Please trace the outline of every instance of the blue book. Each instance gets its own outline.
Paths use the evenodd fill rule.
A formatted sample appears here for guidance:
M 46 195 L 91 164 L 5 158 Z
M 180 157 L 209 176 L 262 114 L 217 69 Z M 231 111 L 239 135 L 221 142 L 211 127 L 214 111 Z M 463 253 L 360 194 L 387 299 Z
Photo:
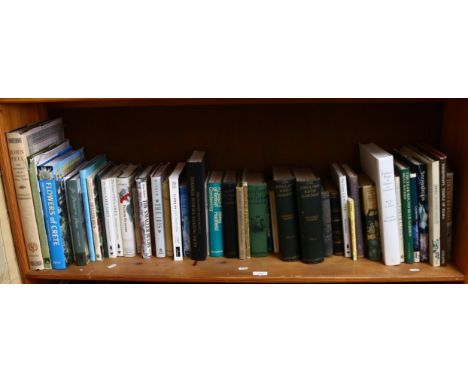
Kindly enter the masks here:
M 105 165 L 106 161 L 106 154 L 101 154 L 90 161 L 89 165 L 84 168 L 80 171 L 80 177 L 81 187 L 83 199 L 83 206 L 86 229 L 86 234 L 88 242 L 90 258 L 91 261 L 96 261 L 96 256 L 93 237 L 93 232 L 92 227 L 88 193 L 87 177 L 93 174 L 96 174 L 101 167 Z
M 179 193 L 181 216 L 182 237 L 183 245 L 183 255 L 190 257 L 190 222 L 189 203 L 188 188 L 186 180 L 183 180 L 179 185 Z
M 52 269 L 65 269 L 73 259 L 68 220 L 67 206 L 66 202 L 64 177 L 84 161 L 84 152 L 82 148 L 81 150 L 72 151 L 57 157 L 46 163 L 37 167 L 45 224 L 51 259 Z
M 219 171 L 213 171 L 210 175 L 208 182 L 208 214 L 209 238 L 210 256 L 215 257 L 219 257 L 223 256 L 223 234 L 222 211 L 222 204 L 221 195 L 223 172 Z

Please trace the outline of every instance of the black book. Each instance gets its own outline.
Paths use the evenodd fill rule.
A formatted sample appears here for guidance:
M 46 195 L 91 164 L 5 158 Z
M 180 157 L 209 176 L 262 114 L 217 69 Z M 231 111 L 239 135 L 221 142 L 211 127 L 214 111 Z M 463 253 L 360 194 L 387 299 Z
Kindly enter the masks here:
M 238 182 L 236 170 L 227 170 L 222 185 L 222 209 L 224 256 L 228 258 L 238 258 L 238 242 L 237 219 L 236 188 Z
M 341 212 L 340 197 L 337 189 L 331 180 L 327 179 L 324 184 L 324 189 L 329 192 L 330 200 L 331 215 L 332 231 L 332 236 L 333 254 L 344 256 L 343 231 L 341 217 Z
M 190 232 L 191 246 L 191 258 L 194 260 L 205 260 L 208 254 L 207 235 L 206 202 L 206 197 L 205 186 L 206 176 L 205 151 L 194 151 L 188 160 L 186 166 L 186 171 L 189 195 Z

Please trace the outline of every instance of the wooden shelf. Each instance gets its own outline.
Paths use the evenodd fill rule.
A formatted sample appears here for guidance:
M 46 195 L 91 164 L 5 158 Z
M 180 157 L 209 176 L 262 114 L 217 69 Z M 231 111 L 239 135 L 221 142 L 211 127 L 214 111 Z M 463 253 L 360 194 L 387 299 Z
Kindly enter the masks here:
M 202 262 L 195 262 L 191 260 L 176 262 L 169 258 L 159 259 L 154 258 L 146 260 L 139 257 L 129 258 L 107 259 L 101 262 L 91 263 L 83 267 L 73 265 L 62 271 L 55 270 L 47 271 L 27 271 L 27 278 L 37 280 L 63 280 L 108 281 L 125 282 L 129 281 L 148 282 L 168 282 L 235 283 L 254 283 L 258 282 L 283 283 L 369 283 L 373 282 L 386 283 L 429 282 L 464 282 L 464 275 L 451 265 L 439 268 L 435 268 L 427 264 L 403 264 L 399 266 L 391 267 L 365 259 L 361 259 L 356 262 L 340 257 L 327 258 L 323 263 L 312 265 L 305 264 L 301 262 L 283 262 L 276 256 L 244 260 L 221 258 L 210 258 Z M 267 276 L 254 276 L 252 272 L 268 272 Z

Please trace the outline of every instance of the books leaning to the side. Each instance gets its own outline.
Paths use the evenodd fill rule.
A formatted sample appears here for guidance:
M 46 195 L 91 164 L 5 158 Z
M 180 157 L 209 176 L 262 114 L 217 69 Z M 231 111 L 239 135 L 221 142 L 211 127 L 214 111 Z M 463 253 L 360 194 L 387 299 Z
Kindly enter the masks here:
M 185 168 L 185 162 L 179 162 L 175 167 L 173 171 L 169 176 L 169 190 L 170 196 L 171 216 L 172 236 L 173 244 L 174 260 L 177 261 L 183 260 L 183 247 L 182 230 L 181 215 L 180 200 L 179 185 L 180 179 Z
M 335 184 L 338 190 L 340 201 L 341 214 L 341 218 L 343 238 L 344 257 L 351 257 L 351 243 L 350 234 L 348 213 L 347 209 L 348 199 L 347 180 L 345 174 L 338 164 L 335 163 L 330 166 L 330 172 L 331 178 Z

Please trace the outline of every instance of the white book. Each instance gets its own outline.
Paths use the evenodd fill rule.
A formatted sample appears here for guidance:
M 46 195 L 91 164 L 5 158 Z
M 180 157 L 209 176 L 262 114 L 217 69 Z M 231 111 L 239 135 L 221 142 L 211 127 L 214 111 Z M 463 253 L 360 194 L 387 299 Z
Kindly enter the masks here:
M 151 188 L 152 198 L 153 218 L 153 222 L 155 233 L 156 257 L 162 258 L 166 257 L 166 237 L 165 233 L 164 218 L 163 195 L 163 183 L 164 181 L 170 166 L 169 161 L 156 167 L 151 176 Z M 168 243 L 168 246 L 172 244 Z
M 183 241 L 182 236 L 181 215 L 180 204 L 179 187 L 179 183 L 180 177 L 185 167 L 185 162 L 181 162 L 176 165 L 173 171 L 169 176 L 169 186 L 170 200 L 171 212 L 172 234 L 174 257 L 174 261 L 179 261 L 183 260 Z
M 138 207 L 139 231 L 136 235 L 140 237 L 141 247 L 141 251 L 142 257 L 147 259 L 152 257 L 154 245 L 151 229 L 151 218 L 150 193 L 148 190 L 149 185 L 148 179 L 155 165 L 148 165 L 136 178 L 136 183 L 138 198 Z
M 112 217 L 114 222 L 116 243 L 117 253 L 117 257 L 123 257 L 123 244 L 120 215 L 119 202 L 119 196 L 117 184 L 118 177 L 122 172 L 125 168 L 125 165 L 121 165 L 118 170 L 111 179 L 110 183 L 111 201 L 112 213 Z
M 381 241 L 383 257 L 386 265 L 397 265 L 401 264 L 397 206 L 395 184 L 394 165 L 393 156 L 376 145 L 372 143 L 368 144 L 360 144 L 360 160 L 362 169 L 376 185 L 379 213 Z
M 331 177 L 339 191 L 342 222 L 343 234 L 343 239 L 344 253 L 345 257 L 351 258 L 352 254 L 351 247 L 351 242 L 349 222 L 348 205 L 348 198 L 347 185 L 346 174 L 342 170 L 338 164 L 334 163 L 331 166 Z
M 403 218 L 402 209 L 400 187 L 400 176 L 396 174 L 395 179 L 395 188 L 397 204 L 398 226 L 399 233 L 400 251 L 400 260 L 402 263 L 405 261 L 404 256 L 404 248 L 403 225 Z

